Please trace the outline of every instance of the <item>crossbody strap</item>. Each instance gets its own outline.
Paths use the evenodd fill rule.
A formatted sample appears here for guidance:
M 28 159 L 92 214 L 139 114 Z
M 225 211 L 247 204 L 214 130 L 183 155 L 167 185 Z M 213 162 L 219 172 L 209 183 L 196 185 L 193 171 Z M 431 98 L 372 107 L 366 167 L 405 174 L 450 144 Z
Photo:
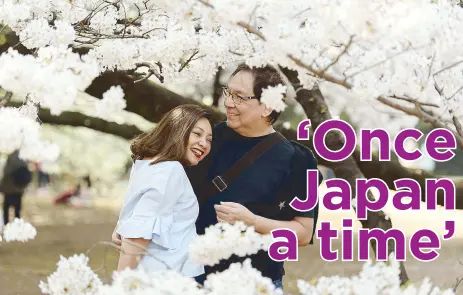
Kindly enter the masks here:
M 218 175 L 213 178 L 211 182 L 207 182 L 201 191 L 198 197 L 199 197 L 202 203 L 211 197 L 216 193 L 226 190 L 239 175 L 267 150 L 274 145 L 286 138 L 282 134 L 278 132 L 274 132 L 269 135 L 248 152 L 234 164 L 231 168 L 221 175 Z

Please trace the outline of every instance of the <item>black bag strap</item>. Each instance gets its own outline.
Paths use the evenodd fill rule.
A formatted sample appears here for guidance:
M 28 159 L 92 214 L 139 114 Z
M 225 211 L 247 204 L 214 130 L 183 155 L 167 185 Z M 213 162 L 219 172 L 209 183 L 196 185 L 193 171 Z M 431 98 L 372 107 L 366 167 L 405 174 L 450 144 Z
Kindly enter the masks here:
M 203 187 L 198 195 L 198 199 L 200 199 L 202 203 L 211 197 L 216 193 L 224 191 L 239 175 L 267 150 L 274 145 L 285 139 L 285 137 L 281 133 L 277 132 L 272 133 L 260 142 L 252 149 L 246 153 L 243 157 L 238 160 L 234 165 L 221 175 L 218 175 L 213 178 L 211 182 L 209 182 Z

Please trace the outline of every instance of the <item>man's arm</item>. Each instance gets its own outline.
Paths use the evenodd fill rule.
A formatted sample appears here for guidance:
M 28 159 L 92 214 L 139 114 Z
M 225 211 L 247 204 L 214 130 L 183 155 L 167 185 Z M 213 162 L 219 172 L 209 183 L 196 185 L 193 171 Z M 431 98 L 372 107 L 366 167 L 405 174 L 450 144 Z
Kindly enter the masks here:
M 292 221 L 284 221 L 271 219 L 260 216 L 253 213 L 244 206 L 238 203 L 228 202 L 222 202 L 221 205 L 215 205 L 218 221 L 221 222 L 233 223 L 239 220 L 244 222 L 249 226 L 253 226 L 256 232 L 263 234 L 269 234 L 274 230 L 284 228 L 292 229 L 296 234 L 298 239 L 298 245 L 303 246 L 309 244 L 313 233 L 314 219 L 311 217 L 296 216 Z
M 295 232 L 298 239 L 298 245 L 303 246 L 308 245 L 312 237 L 314 221 L 314 219 L 310 217 L 306 217 L 296 216 L 293 220 L 289 221 L 282 221 L 278 220 L 270 219 L 257 215 L 255 215 L 255 220 L 253 225 L 256 232 L 263 234 L 268 234 L 272 231 L 278 229 L 285 228 L 290 229 Z

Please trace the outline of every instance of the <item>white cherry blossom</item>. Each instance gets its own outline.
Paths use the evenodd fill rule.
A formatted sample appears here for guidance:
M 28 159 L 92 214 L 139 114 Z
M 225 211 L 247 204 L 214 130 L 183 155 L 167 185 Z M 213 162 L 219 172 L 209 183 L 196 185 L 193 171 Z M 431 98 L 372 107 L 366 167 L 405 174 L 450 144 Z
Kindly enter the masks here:
M 24 242 L 35 239 L 37 232 L 36 228 L 30 223 L 23 220 L 24 219 L 15 218 L 14 221 L 7 223 L 4 228 L 3 233 L 3 237 L 6 242 Z

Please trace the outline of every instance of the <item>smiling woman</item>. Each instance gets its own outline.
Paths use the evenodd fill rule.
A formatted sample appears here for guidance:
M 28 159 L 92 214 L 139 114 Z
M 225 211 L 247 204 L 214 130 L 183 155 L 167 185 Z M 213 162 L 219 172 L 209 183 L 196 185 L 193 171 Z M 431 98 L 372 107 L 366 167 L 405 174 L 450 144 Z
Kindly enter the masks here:
M 155 164 L 167 160 L 180 162 L 185 166 L 195 165 L 206 156 L 209 151 L 212 138 L 212 128 L 209 119 L 209 114 L 203 109 L 196 105 L 182 105 L 173 109 L 169 112 L 165 114 L 157 126 L 150 131 L 142 134 L 137 137 L 131 145 L 132 157 L 134 161 L 138 159 L 154 159 L 150 164 Z
M 199 206 L 196 196 L 185 172 L 186 166 L 195 166 L 209 154 L 212 137 L 212 129 L 208 115 L 200 106 L 190 105 L 181 105 L 168 112 L 154 129 L 137 137 L 131 146 L 133 163 L 132 169 L 123 207 L 113 237 L 121 241 L 121 252 L 118 267 L 119 271 L 128 267 L 135 268 L 140 265 L 149 271 L 173 269 L 189 277 L 198 277 L 204 273 L 203 266 L 193 263 L 188 256 L 188 244 L 197 236 L 195 224 L 199 211 Z
M 190 134 L 187 146 L 186 153 L 186 159 L 191 165 L 195 165 L 199 163 L 205 156 L 209 151 L 212 140 L 212 133 L 211 126 L 208 120 L 203 117 L 198 120 Z

